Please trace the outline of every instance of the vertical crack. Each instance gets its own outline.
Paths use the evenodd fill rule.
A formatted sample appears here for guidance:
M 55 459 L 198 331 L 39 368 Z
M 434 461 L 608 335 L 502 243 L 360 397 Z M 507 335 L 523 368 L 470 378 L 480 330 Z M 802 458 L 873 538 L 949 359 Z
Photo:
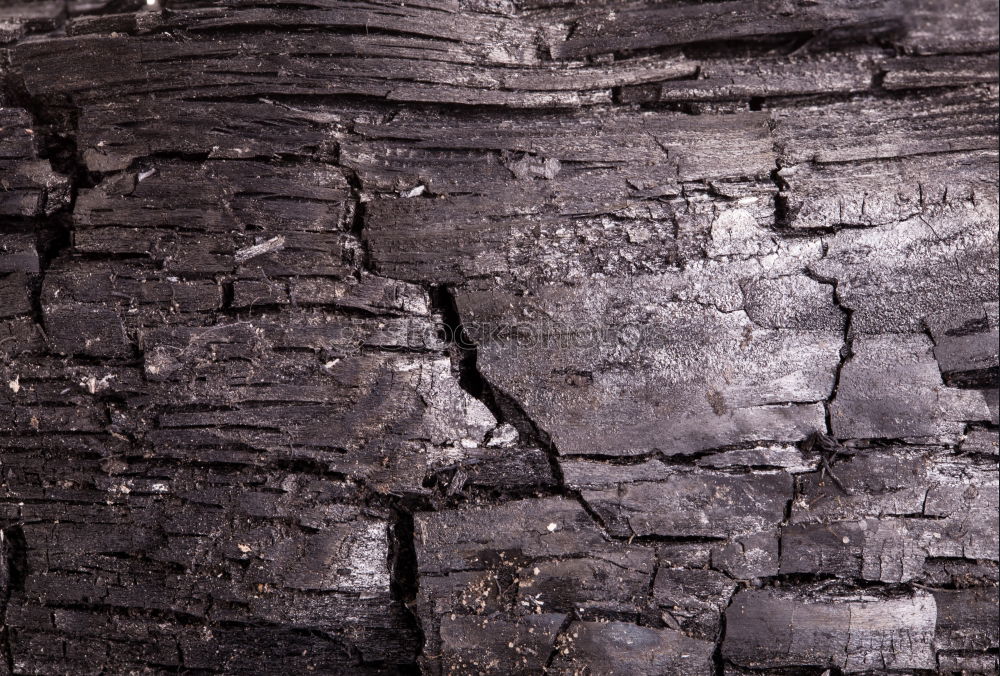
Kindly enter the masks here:
M 554 661 L 561 651 L 565 650 L 565 644 L 567 641 L 569 630 L 576 618 L 576 612 L 568 612 L 554 637 L 552 649 L 544 664 L 543 673 L 548 672 L 551 668 Z
M 13 644 L 10 627 L 6 617 L 12 593 L 23 588 L 27 570 L 27 544 L 22 527 L 18 524 L 0 530 L 0 647 L 1 645 L 8 675 L 14 673 L 14 663 Z
M 42 288 L 46 272 L 54 260 L 71 247 L 72 213 L 80 187 L 92 187 L 94 183 L 84 164 L 78 159 L 77 144 L 79 109 L 58 101 L 53 101 L 30 95 L 20 80 L 11 74 L 4 83 L 14 105 L 23 109 L 30 115 L 32 122 L 32 133 L 38 158 L 47 161 L 52 170 L 65 184 L 59 182 L 46 185 L 41 213 L 27 219 L 34 234 L 38 261 L 38 273 L 32 276 L 30 287 L 32 311 L 35 322 L 44 333 L 45 328 L 41 297 Z
M 727 612 L 737 595 L 738 591 L 734 591 L 726 604 L 726 608 L 720 608 L 719 613 L 719 631 L 716 637 L 715 644 L 715 648 L 712 654 L 712 659 L 714 671 L 714 676 L 726 676 L 726 662 L 722 653 L 722 649 L 725 638 L 726 630 L 726 619 Z
M 433 286 L 430 291 L 432 308 L 441 316 L 446 337 L 451 348 L 453 363 L 457 371 L 460 385 L 469 395 L 482 402 L 490 411 L 499 423 L 509 424 L 516 429 L 522 442 L 542 449 L 548 458 L 552 474 L 561 493 L 568 494 L 558 459 L 559 455 L 549 434 L 538 426 L 515 399 L 488 381 L 478 368 L 478 346 L 464 329 L 453 290 L 446 286 Z
M 393 515 L 390 533 L 389 571 L 390 575 L 390 595 L 404 610 L 415 633 L 415 649 L 411 663 L 396 665 L 397 674 L 420 674 L 419 663 L 424 651 L 425 641 L 424 627 L 420 615 L 414 608 L 419 590 L 419 574 L 414 529 L 414 513 L 421 509 L 431 509 L 430 505 L 395 495 L 387 494 L 369 487 L 373 492 L 367 504 L 385 504 Z M 358 280 L 365 272 L 374 274 L 364 236 L 365 222 L 365 200 L 361 180 L 356 171 L 341 167 L 350 188 L 350 194 L 344 227 L 357 243 L 351 262 Z
M 838 394 L 843 370 L 854 356 L 853 336 L 852 327 L 854 310 L 845 305 L 839 294 L 839 280 L 826 277 L 817 274 L 811 268 L 805 272 L 816 281 L 832 287 L 832 298 L 835 305 L 844 316 L 843 337 L 843 344 L 840 351 L 840 359 L 834 371 L 834 380 L 830 395 L 824 402 L 826 434 L 832 438 L 836 438 L 832 416 L 832 406 Z
M 356 171 L 344 167 L 340 167 L 350 189 L 350 196 L 344 225 L 347 231 L 354 239 L 357 245 L 355 258 L 351 261 L 355 268 L 355 274 L 360 275 L 363 271 L 372 272 L 371 261 L 364 235 L 366 212 L 366 200 L 361 179 Z
M 835 278 L 822 276 L 808 266 L 802 272 L 815 281 L 832 287 L 832 299 L 834 304 L 844 317 L 843 330 L 843 344 L 840 351 L 840 358 L 834 372 L 834 380 L 830 394 L 824 401 L 825 432 L 829 437 L 834 437 L 832 414 L 832 405 L 836 398 L 839 388 L 843 369 L 853 356 L 853 339 L 852 332 L 853 310 L 845 304 L 840 296 L 839 281 Z M 774 205 L 775 228 L 787 228 L 795 214 L 791 212 L 787 196 L 790 186 L 780 174 L 781 169 L 780 150 L 775 139 L 773 149 L 776 156 L 775 167 L 770 174 L 770 179 L 777 188 Z M 827 255 L 827 243 L 823 243 L 823 257 Z M 769 124 L 772 133 L 775 124 L 772 118 Z
M 465 330 L 461 319 L 453 289 L 443 285 L 437 285 L 430 288 L 432 309 L 441 316 L 446 337 L 451 348 L 454 367 L 458 373 L 460 386 L 469 394 L 484 404 L 500 424 L 509 424 L 516 429 L 522 443 L 539 448 L 546 454 L 555 486 L 556 494 L 576 501 L 609 541 L 621 540 L 611 535 L 604 520 L 584 498 L 581 492 L 567 486 L 559 459 L 560 455 L 549 434 L 534 421 L 514 398 L 493 384 L 483 375 L 478 366 L 478 346 Z
M 413 510 L 402 506 L 396 506 L 393 510 L 395 517 L 391 530 L 390 595 L 399 602 L 410 617 L 416 636 L 416 652 L 413 657 L 413 665 L 400 665 L 401 673 L 419 673 L 418 663 L 423 651 L 425 640 L 423 626 L 419 614 L 413 608 L 418 593 L 419 577 L 415 543 Z

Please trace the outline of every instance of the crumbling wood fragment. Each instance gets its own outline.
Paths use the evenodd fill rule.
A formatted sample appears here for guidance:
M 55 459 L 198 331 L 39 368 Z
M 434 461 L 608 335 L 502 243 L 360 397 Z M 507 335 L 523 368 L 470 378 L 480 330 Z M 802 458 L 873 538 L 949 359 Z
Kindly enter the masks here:
M 998 502 L 998 18 L 995 0 L 726 0 L 715 2 L 384 0 L 10 0 L 0 12 L 0 674 L 182 673 L 779 676 L 997 674 Z
M 795 596 L 769 590 L 748 590 L 737 594 L 727 612 L 727 634 L 723 649 L 725 658 L 746 667 L 836 667 L 846 673 L 887 672 L 911 669 L 934 670 L 936 666 L 934 648 L 937 608 L 934 595 L 923 591 L 894 596 L 870 597 L 861 592 L 853 594 L 804 589 Z
M 68 202 L 69 184 L 66 178 L 53 171 L 49 163 L 39 157 L 37 133 L 32 124 L 31 116 L 26 110 L 0 105 L 0 187 L 0 216 L 39 216 L 56 211 Z
M 847 457 L 836 464 L 837 477 L 850 494 L 846 496 L 833 482 L 818 475 L 803 476 L 787 527 L 782 532 L 781 572 L 786 573 L 824 573 L 887 582 L 905 582 L 931 576 L 935 559 L 962 559 L 997 562 L 997 543 L 990 538 L 997 526 L 997 474 L 995 461 L 969 456 L 955 457 L 927 447 L 863 452 Z

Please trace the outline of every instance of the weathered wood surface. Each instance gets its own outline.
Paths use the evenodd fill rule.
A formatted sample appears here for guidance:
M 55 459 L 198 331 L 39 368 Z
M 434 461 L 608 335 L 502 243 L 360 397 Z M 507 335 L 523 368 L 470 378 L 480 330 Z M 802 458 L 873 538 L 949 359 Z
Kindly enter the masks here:
M 736 0 L 692 2 L 422 0 L 415 3 L 331 0 L 52 0 L 0 2 L 0 674 L 231 673 L 689 675 L 998 674 L 998 32 L 994 0 Z

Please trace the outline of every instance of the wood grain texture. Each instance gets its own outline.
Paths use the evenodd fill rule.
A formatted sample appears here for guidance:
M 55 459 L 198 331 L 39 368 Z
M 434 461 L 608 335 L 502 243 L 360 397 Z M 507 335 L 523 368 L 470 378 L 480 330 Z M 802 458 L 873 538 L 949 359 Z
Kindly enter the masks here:
M 620 0 L 363 0 L 11 0 L 0 12 L 0 674 L 502 674 L 735 676 L 997 674 L 998 509 L 998 9 L 992 0 L 741 0 L 637 3 Z

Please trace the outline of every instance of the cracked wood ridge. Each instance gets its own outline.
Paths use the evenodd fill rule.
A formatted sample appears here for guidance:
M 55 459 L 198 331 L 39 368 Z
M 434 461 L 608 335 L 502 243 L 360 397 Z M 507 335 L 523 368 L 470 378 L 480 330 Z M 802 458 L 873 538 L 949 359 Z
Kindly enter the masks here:
M 995 0 L 416 0 L 6 0 L 0 17 L 0 674 L 509 674 L 719 676 L 998 674 L 998 10 Z

